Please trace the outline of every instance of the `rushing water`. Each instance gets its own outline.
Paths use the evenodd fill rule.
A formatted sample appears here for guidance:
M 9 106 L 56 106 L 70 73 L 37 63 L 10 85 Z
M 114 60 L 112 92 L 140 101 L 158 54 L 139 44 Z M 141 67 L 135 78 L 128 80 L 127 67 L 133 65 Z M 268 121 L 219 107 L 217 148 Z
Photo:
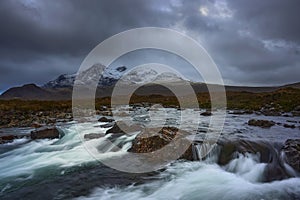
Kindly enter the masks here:
M 103 165 L 94 159 L 85 148 L 77 132 L 81 134 L 96 133 L 105 133 L 108 128 L 100 128 L 105 123 L 97 122 L 98 123 L 63 124 L 58 127 L 66 134 L 63 138 L 52 140 L 47 139 L 32 141 L 25 139 L 19 139 L 11 143 L 0 145 L 0 199 L 70 199 L 74 198 L 81 199 L 237 199 L 300 199 L 300 179 L 296 174 L 282 180 L 264 181 L 266 170 L 269 166 L 267 162 L 261 162 L 261 155 L 257 153 L 236 154 L 226 165 L 220 166 L 217 162 L 220 151 L 217 146 L 203 161 L 176 161 L 166 166 L 161 170 L 152 173 L 134 174 L 117 171 Z M 229 140 L 240 139 L 249 139 L 256 141 L 267 141 L 271 144 L 282 143 L 287 139 L 300 137 L 300 129 L 287 129 L 277 125 L 269 129 L 247 126 L 246 122 L 251 118 L 267 119 L 282 123 L 291 120 L 299 122 L 300 118 L 272 117 L 249 115 L 228 115 L 225 124 L 224 130 L 221 137 Z M 112 151 L 109 146 L 100 154 L 101 159 L 109 159 L 125 156 L 135 135 L 121 136 L 113 140 L 114 144 L 122 147 L 119 151 Z M 184 125 L 197 135 L 198 139 L 203 138 L 208 127 L 209 117 L 201 117 L 201 122 L 198 130 L 193 127 L 194 119 L 184 119 Z M 167 109 L 168 118 L 166 124 L 174 126 L 179 125 L 178 109 Z M 101 139 L 85 141 L 91 146 L 103 145 L 106 139 L 111 138 L 113 135 L 107 135 Z M 19 132 L 23 134 L 29 133 L 30 129 L 3 129 L 2 132 Z M 143 111 L 134 120 L 139 121 L 149 121 L 148 117 Z M 160 117 L 159 112 L 151 120 L 159 122 Z M 199 157 L 202 149 L 196 145 L 195 150 Z M 192 110 L 186 110 L 182 112 L 196 112 Z

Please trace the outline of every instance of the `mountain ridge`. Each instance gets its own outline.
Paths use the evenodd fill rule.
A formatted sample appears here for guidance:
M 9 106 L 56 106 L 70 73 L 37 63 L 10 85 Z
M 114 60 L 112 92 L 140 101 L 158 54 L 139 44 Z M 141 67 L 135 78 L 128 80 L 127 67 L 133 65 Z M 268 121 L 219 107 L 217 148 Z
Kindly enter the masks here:
M 123 66 L 115 68 L 107 68 L 100 64 L 94 64 L 91 68 L 75 74 L 63 74 L 39 87 L 33 83 L 11 88 L 7 90 L 0 95 L 0 99 L 7 99 L 5 100 L 13 99 L 36 100 L 67 100 L 72 98 L 73 85 L 77 76 L 76 85 L 92 85 L 98 82 L 96 97 L 102 97 L 111 96 L 115 84 L 119 81 L 120 87 L 124 87 L 125 90 L 132 86 L 137 85 L 140 87 L 136 92 L 140 95 L 145 95 L 154 94 L 166 96 L 174 95 L 165 87 L 158 84 L 163 83 L 175 85 L 184 92 L 185 88 L 180 84 L 184 81 L 190 83 L 195 92 L 195 93 L 208 92 L 207 86 L 205 83 L 197 82 L 190 82 L 192 81 L 182 79 L 178 74 L 171 72 L 163 72 L 159 73 L 151 68 L 133 70 L 127 73 L 127 67 Z M 226 85 L 225 87 L 226 91 L 239 92 L 250 92 L 254 93 L 267 92 L 271 92 L 283 88 L 290 87 L 300 89 L 300 82 L 288 84 L 280 86 L 261 87 L 255 86 L 232 86 Z M 211 85 L 217 90 L 223 88 L 219 85 Z M 101 76 L 97 75 L 101 72 L 103 72 Z M 87 86 L 86 89 L 90 89 Z

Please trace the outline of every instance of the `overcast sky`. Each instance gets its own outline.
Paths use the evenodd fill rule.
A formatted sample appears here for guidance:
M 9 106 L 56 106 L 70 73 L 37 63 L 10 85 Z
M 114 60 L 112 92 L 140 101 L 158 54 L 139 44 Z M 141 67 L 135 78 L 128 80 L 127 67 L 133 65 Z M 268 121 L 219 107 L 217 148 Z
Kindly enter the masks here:
M 296 0 L 285 1 L 279 0 L 232 0 L 208 1 L 186 0 L 60 0 L 2 0 L 0 4 L 0 92 L 10 87 L 27 83 L 43 84 L 61 74 L 76 72 L 85 56 L 98 44 L 110 36 L 129 29 L 141 27 L 154 26 L 175 29 L 192 37 L 202 44 L 217 64 L 226 83 L 236 85 L 277 85 L 300 81 L 300 30 L 299 15 L 300 1 Z M 123 65 L 132 65 L 124 60 Z M 181 70 L 188 66 L 183 65 Z M 187 77 L 190 71 L 187 69 Z

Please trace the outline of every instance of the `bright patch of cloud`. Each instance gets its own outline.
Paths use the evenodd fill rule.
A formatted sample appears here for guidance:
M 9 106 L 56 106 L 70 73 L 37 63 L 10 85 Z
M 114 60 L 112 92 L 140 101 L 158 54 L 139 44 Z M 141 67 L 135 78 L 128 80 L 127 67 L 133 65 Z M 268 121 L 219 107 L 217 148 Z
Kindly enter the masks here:
M 226 1 L 216 1 L 214 5 L 214 6 L 216 10 L 216 14 L 218 17 L 225 18 L 232 18 L 233 14 L 233 12 L 228 6 Z
M 290 42 L 283 40 L 263 40 L 262 42 L 265 48 L 269 50 L 270 51 L 281 51 L 283 49 L 289 51 L 300 51 L 300 45 L 296 44 L 297 43 Z
M 200 11 L 201 15 L 206 16 L 208 16 L 209 12 L 208 8 L 206 7 L 201 6 L 199 9 L 199 13 Z
M 217 1 L 214 3 L 208 3 L 207 5 L 203 6 L 202 5 L 199 9 L 200 14 L 204 16 L 215 18 L 223 19 L 227 19 L 232 18 L 234 13 L 228 6 L 226 1 L 224 0 L 219 0 L 221 1 Z

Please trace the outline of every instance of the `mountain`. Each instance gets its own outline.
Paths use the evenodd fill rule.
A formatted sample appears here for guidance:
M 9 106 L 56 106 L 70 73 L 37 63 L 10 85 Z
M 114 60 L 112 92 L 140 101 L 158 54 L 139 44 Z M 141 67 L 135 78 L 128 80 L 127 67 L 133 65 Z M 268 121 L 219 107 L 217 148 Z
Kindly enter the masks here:
M 100 64 L 96 64 L 94 65 L 88 69 L 78 73 L 69 75 L 65 74 L 61 75 L 57 78 L 51 81 L 50 81 L 42 86 L 44 88 L 53 88 L 51 89 L 60 88 L 68 88 L 68 87 L 72 88 L 74 84 L 76 78 L 82 82 L 77 82 L 77 84 L 83 84 L 87 85 L 91 83 L 96 82 L 98 81 L 98 75 L 103 71 L 103 73 L 100 78 L 98 83 L 99 86 L 110 86 L 117 82 L 120 78 L 122 75 L 127 69 L 125 66 L 119 67 L 115 69 L 107 68 L 104 71 L 102 70 L 106 67 Z
M 51 92 L 37 86 L 38 85 L 32 84 L 27 84 L 20 87 L 15 87 L 11 88 L 6 91 L 0 96 L 2 100 L 3 99 L 42 99 L 40 98 L 47 99 L 51 99 L 52 94 Z
M 154 82 L 157 83 L 168 83 L 182 81 L 184 80 L 175 72 L 168 72 L 154 69 L 150 68 L 137 68 L 139 69 L 134 69 L 128 73 L 124 74 L 124 76 L 120 79 L 120 83 L 124 85 L 135 85 L 133 84 L 142 85 L 148 83 Z
M 104 70 L 105 66 L 99 64 L 95 64 L 90 68 L 81 72 L 74 74 L 69 75 L 65 74 L 61 75 L 55 79 L 46 83 L 41 87 L 49 89 L 64 88 L 73 88 L 74 83 L 77 76 L 77 84 L 89 85 L 98 81 L 98 84 L 99 87 L 103 87 L 112 86 L 121 78 L 121 83 L 126 85 L 137 84 L 142 84 L 151 82 L 155 82 L 159 83 L 164 82 L 176 82 L 182 80 L 179 75 L 174 72 L 157 72 L 161 70 L 155 70 L 151 68 L 142 68 L 134 69 L 127 73 L 126 74 L 127 68 L 124 66 L 116 68 L 107 68 Z M 103 70 L 103 73 L 98 80 L 98 76 Z
M 26 99 L 49 100 L 54 100 L 71 99 L 72 95 L 73 85 L 77 76 L 76 84 L 91 85 L 89 84 L 98 82 L 98 86 L 96 96 L 101 97 L 110 96 L 114 88 L 115 84 L 119 81 L 121 89 L 120 91 L 127 91 L 132 86 L 145 85 L 136 90 L 136 94 L 141 95 L 157 94 L 160 95 L 173 95 L 166 87 L 160 85 L 160 83 L 166 83 L 174 85 L 176 84 L 177 89 L 181 91 L 185 94 L 185 89 L 182 85 L 182 81 L 188 81 L 191 85 L 196 93 L 203 92 L 207 92 L 207 85 L 203 83 L 195 83 L 182 79 L 176 72 L 172 72 L 157 68 L 137 68 L 127 72 L 127 68 L 123 66 L 115 68 L 107 68 L 100 64 L 96 64 L 91 67 L 78 73 L 69 75 L 65 74 L 59 76 L 55 79 L 46 83 L 40 87 L 34 84 L 27 84 L 20 87 L 14 87 L 9 89 L 0 95 L 0 99 Z M 261 87 L 225 86 L 226 91 L 241 92 L 250 92 L 254 93 L 274 91 L 278 89 L 291 87 L 300 89 L 300 82 L 292 84 L 276 87 Z M 216 85 L 211 85 L 217 90 L 222 86 Z M 103 70 L 103 74 L 98 79 L 98 74 Z M 146 83 L 152 83 L 150 84 L 143 85 Z M 87 91 L 90 87 L 86 87 Z

